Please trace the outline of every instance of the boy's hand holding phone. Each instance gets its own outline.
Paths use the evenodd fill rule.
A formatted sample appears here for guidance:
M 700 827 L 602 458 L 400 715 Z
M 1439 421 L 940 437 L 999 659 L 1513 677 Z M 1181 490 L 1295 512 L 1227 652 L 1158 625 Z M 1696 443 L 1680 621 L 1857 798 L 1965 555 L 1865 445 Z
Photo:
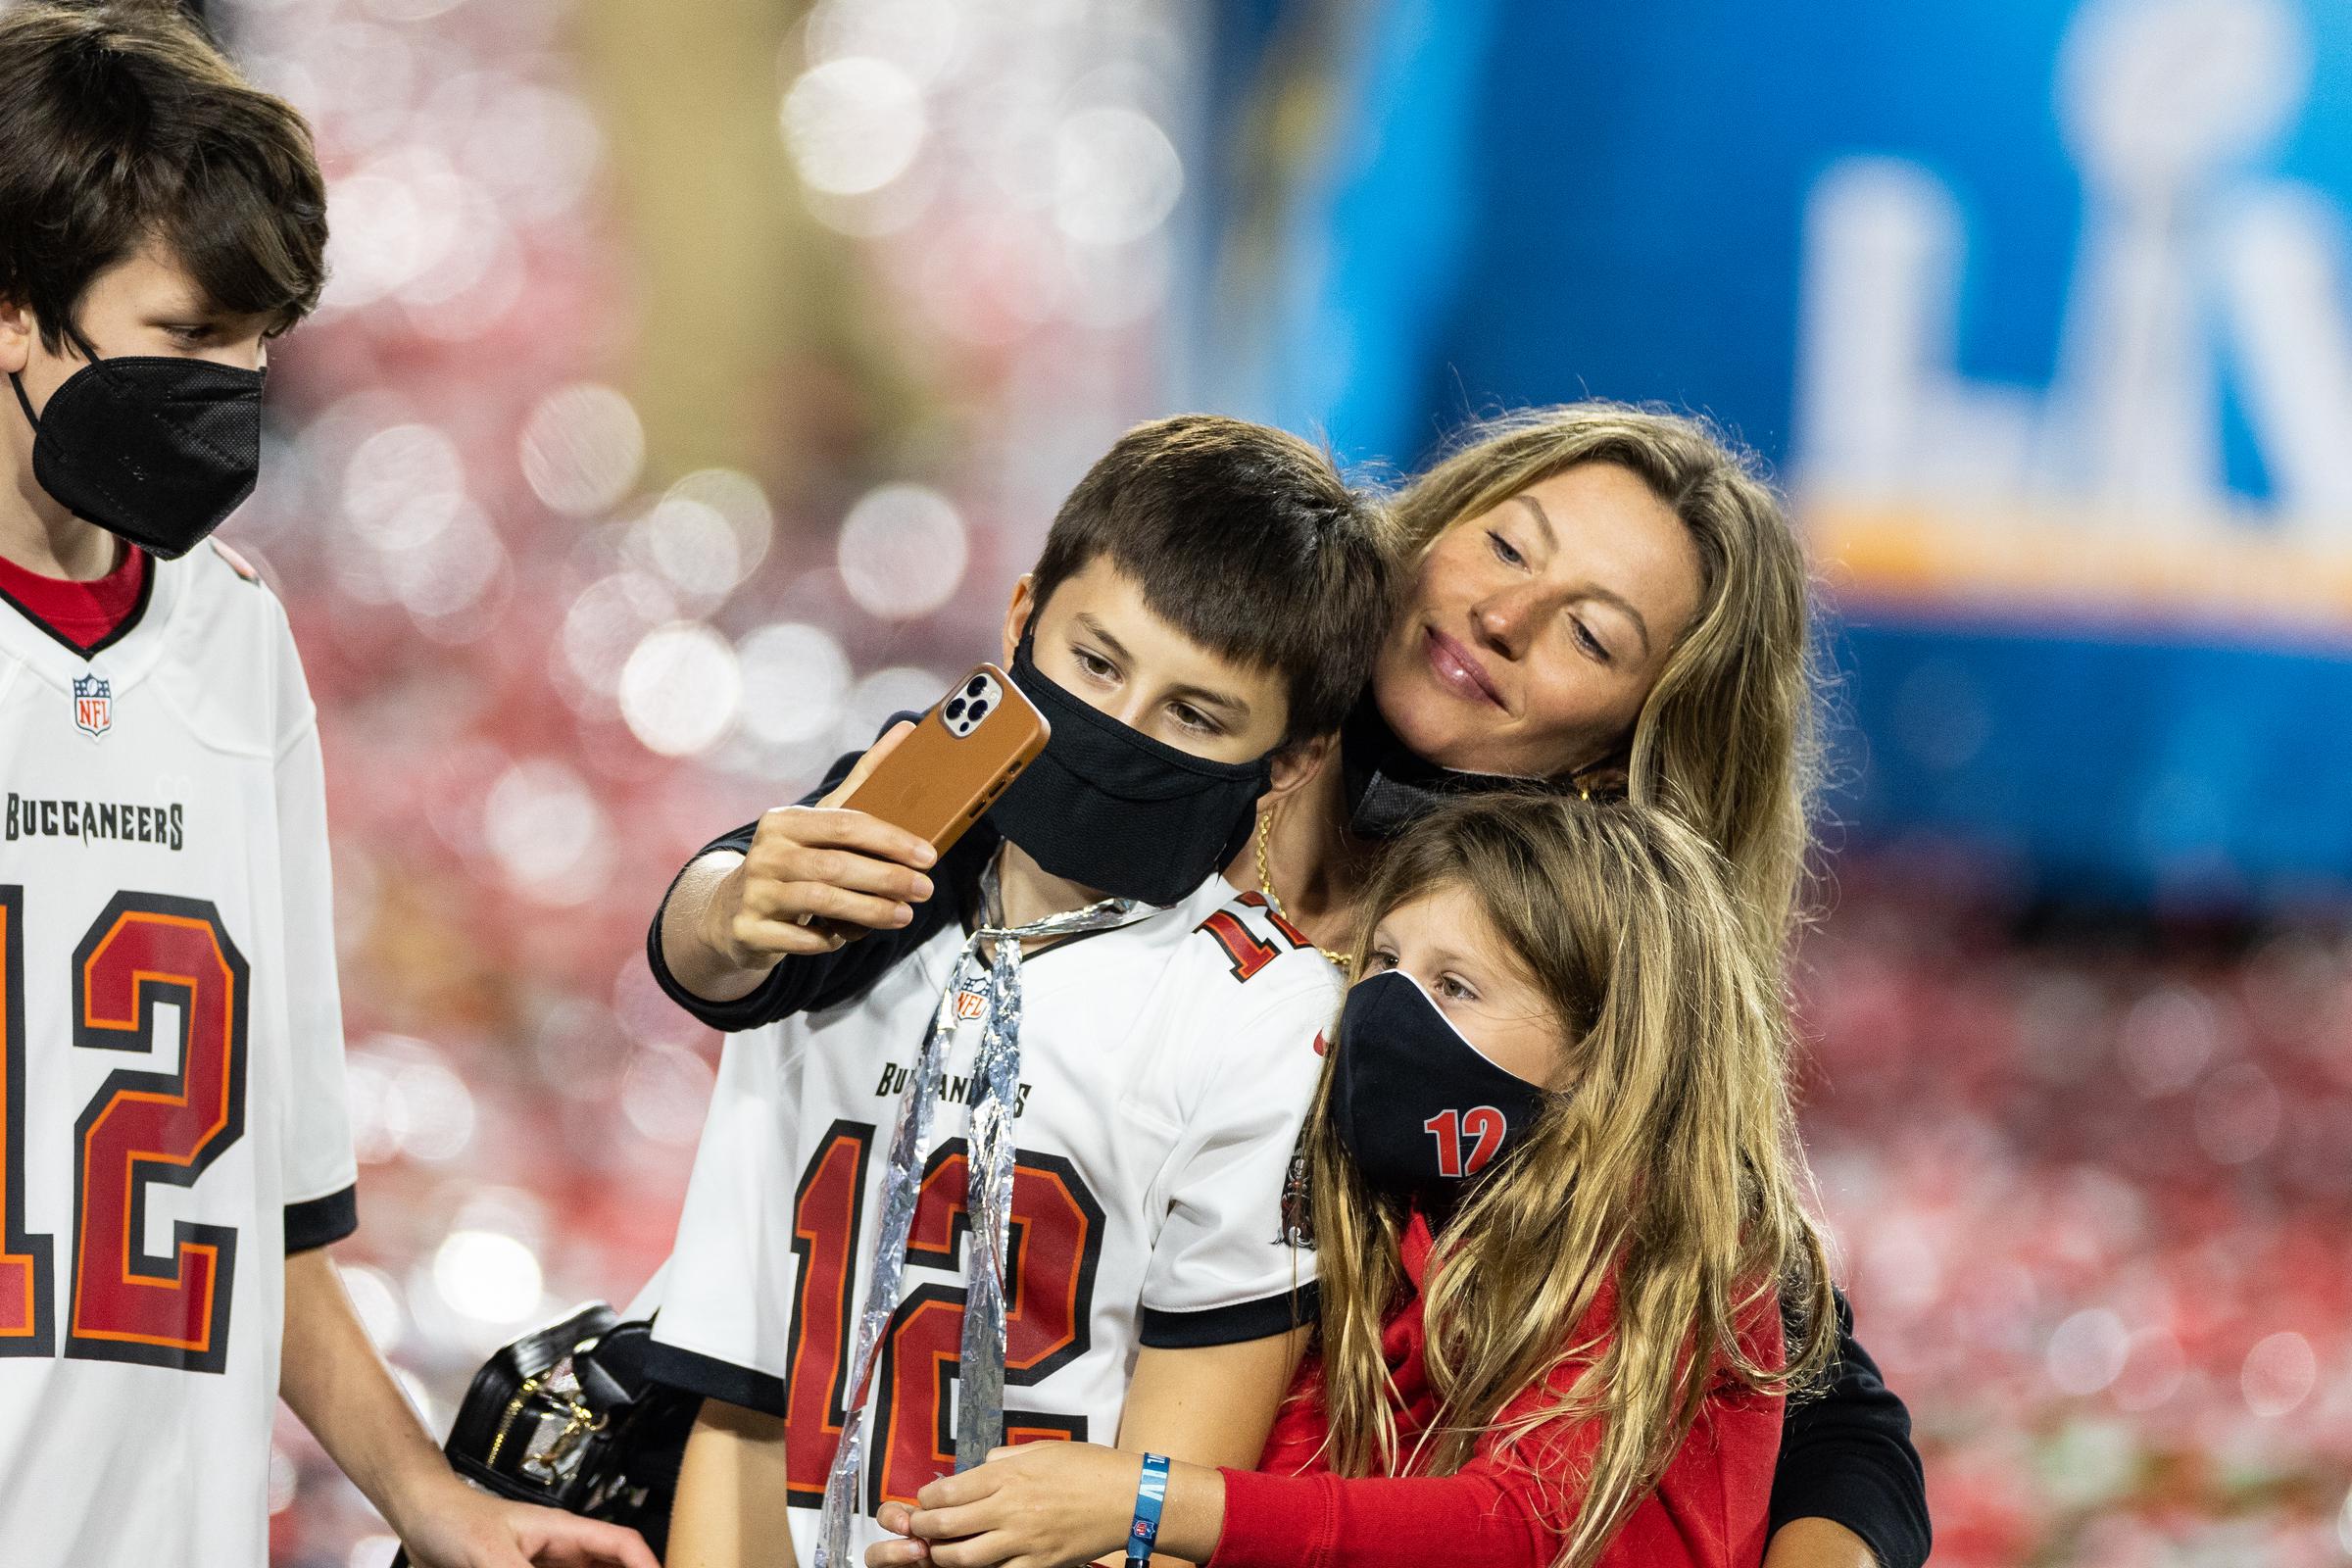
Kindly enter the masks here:
M 766 969 L 785 956 L 832 952 L 860 931 L 901 927 L 912 920 L 911 905 L 929 900 L 934 888 L 925 872 L 938 858 L 931 843 L 905 828 L 842 805 L 915 728 L 903 721 L 874 743 L 840 785 L 810 806 L 782 807 L 763 813 L 744 860 L 722 880 L 704 908 L 702 938 L 711 951 L 743 970 Z
M 1044 746 L 1050 733 L 1046 719 L 1001 669 L 984 663 L 971 670 L 918 721 L 894 724 L 857 762 L 841 783 L 812 805 L 770 809 L 757 824 L 747 856 L 715 882 L 693 886 L 691 873 L 680 879 L 664 916 L 664 956 L 679 983 L 713 1002 L 746 995 L 785 956 L 829 954 L 869 931 L 905 927 L 934 892 L 927 872 Z

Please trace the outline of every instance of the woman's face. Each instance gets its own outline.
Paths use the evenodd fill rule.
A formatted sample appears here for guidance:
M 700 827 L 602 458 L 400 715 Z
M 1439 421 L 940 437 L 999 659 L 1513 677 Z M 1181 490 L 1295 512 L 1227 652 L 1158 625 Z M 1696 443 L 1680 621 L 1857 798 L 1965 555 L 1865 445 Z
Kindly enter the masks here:
M 1374 693 L 1383 715 L 1411 752 L 1444 767 L 1510 775 L 1554 777 L 1608 756 L 1628 733 L 1677 639 L 1698 610 L 1702 565 L 1686 524 L 1633 471 L 1595 461 L 1550 475 L 1487 513 L 1455 522 L 1427 553 L 1374 672 Z
M 1467 888 L 1458 884 L 1436 889 L 1391 908 L 1377 923 L 1362 978 L 1397 969 L 1414 979 L 1460 1033 L 1492 1062 L 1525 1081 L 1548 1088 L 1564 1088 L 1566 1047 L 1560 1023 L 1543 994 L 1494 927 L 1478 898 Z

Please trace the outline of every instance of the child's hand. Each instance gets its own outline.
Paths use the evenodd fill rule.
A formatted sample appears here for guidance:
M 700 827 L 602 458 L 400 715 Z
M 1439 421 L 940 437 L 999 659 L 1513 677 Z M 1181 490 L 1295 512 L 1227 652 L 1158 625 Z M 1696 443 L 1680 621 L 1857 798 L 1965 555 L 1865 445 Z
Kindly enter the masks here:
M 867 1568 L 898 1568 L 924 1561 L 945 1568 L 1061 1568 L 1124 1550 L 1143 1464 L 1141 1454 L 1092 1445 L 1044 1442 L 997 1448 L 983 1466 L 932 1482 L 919 1493 L 915 1510 L 888 1502 L 877 1515 L 883 1527 L 915 1539 L 879 1543 L 866 1551 Z
M 915 835 L 862 811 L 839 808 L 914 726 L 903 720 L 874 744 L 839 786 L 811 806 L 770 809 L 759 822 L 747 857 L 718 885 L 704 909 L 702 939 L 711 951 L 739 969 L 762 970 L 786 956 L 832 952 L 864 930 L 903 927 L 912 919 L 911 905 L 931 898 L 933 883 L 923 872 L 937 858 L 930 845 Z
M 865 1568 L 903 1568 L 929 1562 L 930 1544 L 918 1538 L 886 1540 L 869 1546 L 864 1557 Z M 881 1527 L 899 1537 L 907 1537 L 911 1528 L 914 1510 L 906 1504 L 894 1501 L 885 1501 L 875 1516 Z

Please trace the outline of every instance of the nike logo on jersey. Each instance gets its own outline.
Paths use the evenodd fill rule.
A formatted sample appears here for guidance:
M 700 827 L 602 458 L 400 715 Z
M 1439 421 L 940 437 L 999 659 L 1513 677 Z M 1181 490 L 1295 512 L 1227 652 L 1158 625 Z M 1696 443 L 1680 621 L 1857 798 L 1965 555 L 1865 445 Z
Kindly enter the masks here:
M 910 1081 L 909 1068 L 894 1063 L 884 1063 L 879 1083 L 873 1093 L 878 1098 L 895 1099 L 904 1094 Z M 972 1083 L 967 1076 L 942 1075 L 940 1087 L 941 1102 L 964 1102 L 970 1099 Z M 1013 1111 L 1016 1118 L 1024 1111 L 1032 1087 L 1030 1083 L 1023 1081 L 1018 1086 Z
M 139 806 L 123 803 L 24 798 L 11 791 L 5 801 L 5 842 L 40 837 L 78 838 L 85 842 L 111 841 L 156 845 L 176 852 L 183 848 L 182 804 L 174 802 L 165 806 Z

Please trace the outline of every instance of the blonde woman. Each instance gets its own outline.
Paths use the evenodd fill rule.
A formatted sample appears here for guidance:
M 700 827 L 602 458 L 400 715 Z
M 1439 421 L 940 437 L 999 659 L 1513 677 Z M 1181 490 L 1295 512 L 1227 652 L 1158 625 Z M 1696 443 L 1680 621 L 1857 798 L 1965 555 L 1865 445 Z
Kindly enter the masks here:
M 1279 905 L 1305 937 L 1333 949 L 1350 941 L 1383 846 L 1446 799 L 1533 782 L 1671 808 L 1724 856 L 1741 925 L 1761 965 L 1777 965 L 1799 909 L 1817 760 L 1806 567 L 1782 506 L 1746 461 L 1702 422 L 1655 411 L 1594 402 L 1528 412 L 1476 428 L 1392 503 L 1407 583 L 1370 689 L 1321 770 L 1265 815 L 1225 875 Z M 1920 1568 L 1930 1549 L 1925 1489 L 1905 1411 L 1853 1338 L 1843 1333 L 1823 1393 L 1790 1408 L 1773 1490 L 1769 1568 Z M 850 1000 L 956 912 L 940 900 L 909 906 L 908 924 L 829 953 L 804 953 L 777 964 L 764 1004 L 773 1011 L 822 1007 Z M 845 884 L 881 886 L 904 869 L 848 846 L 830 845 Z M 989 834 L 970 834 L 956 853 L 989 854 Z
M 1597 402 L 1521 413 L 1472 429 L 1451 454 L 1396 496 L 1391 508 L 1408 585 L 1366 699 L 1319 788 L 1267 812 L 1265 877 L 1252 848 L 1228 873 L 1246 886 L 1270 879 L 1306 930 L 1346 936 L 1379 842 L 1437 797 L 1536 778 L 1673 808 L 1728 858 L 1743 924 L 1776 966 L 1798 906 L 1818 761 L 1807 568 L 1779 500 L 1746 461 L 1701 421 L 1650 410 Z
M 1763 962 L 1777 967 L 1800 915 L 1819 755 L 1808 572 L 1782 504 L 1751 463 L 1701 419 L 1596 401 L 1523 412 L 1474 427 L 1393 502 L 1406 588 L 1368 694 L 1322 775 L 1264 815 L 1255 842 L 1226 872 L 1238 886 L 1261 888 L 1312 938 L 1331 948 L 1350 939 L 1382 843 L 1440 800 L 1535 779 L 1671 808 L 1726 857 L 1742 922 Z M 1923 1478 L 1906 1411 L 1851 1333 L 1840 1298 L 1838 1350 L 1822 1393 L 1791 1407 L 1774 1486 L 1769 1568 L 1921 1568 L 1931 1541 Z
M 868 1565 L 1046 1568 L 1088 1561 L 1134 1540 L 1142 1476 L 1164 1486 L 1156 1546 L 1216 1568 L 1417 1568 L 1434 1560 L 1533 1568 L 1627 1564 L 1751 1568 L 1762 1560 L 1784 1396 L 1825 1366 L 1836 1343 L 1824 1250 L 1798 1203 L 1803 1172 L 1786 1094 L 1787 1027 L 1774 975 L 1760 967 L 1715 852 L 1668 813 L 1624 803 L 1491 796 L 1443 808 L 1405 833 L 1368 887 L 1355 971 L 1303 1138 L 1321 1287 L 1315 1352 L 1255 1474 L 1179 1464 L 1158 1475 L 1132 1453 L 1075 1444 L 1030 1444 L 922 1489 L 916 1511 L 889 1504 L 881 1522 L 915 1539 L 871 1547 Z M 1783 1301 L 1795 1303 L 1796 1343 L 1783 1346 Z

